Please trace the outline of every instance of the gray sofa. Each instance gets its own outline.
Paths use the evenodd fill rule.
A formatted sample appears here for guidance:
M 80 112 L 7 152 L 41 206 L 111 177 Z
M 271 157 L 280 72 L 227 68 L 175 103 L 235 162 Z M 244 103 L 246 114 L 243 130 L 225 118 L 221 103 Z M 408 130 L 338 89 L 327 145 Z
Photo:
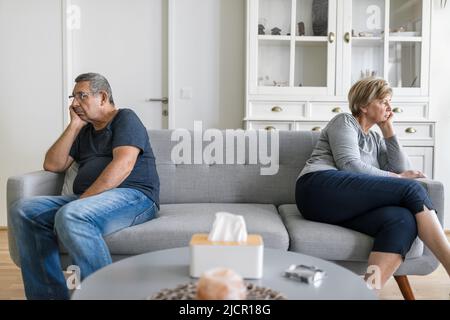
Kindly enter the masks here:
M 171 162 L 171 151 L 178 141 L 171 141 L 171 130 L 150 130 L 149 135 L 156 158 L 157 168 L 160 177 L 161 187 L 160 193 L 161 207 L 157 218 L 146 223 L 125 229 L 110 235 L 105 238 L 114 260 L 151 251 L 177 247 L 187 246 L 193 233 L 205 233 L 209 231 L 217 211 L 226 211 L 244 216 L 249 233 L 257 233 L 262 235 L 265 247 L 299 252 L 332 261 L 360 274 L 364 274 L 367 267 L 367 260 L 374 239 L 361 233 L 340 227 L 305 220 L 296 208 L 294 195 L 296 178 L 310 155 L 318 139 L 318 133 L 304 131 L 279 133 L 280 148 L 278 174 L 270 176 L 260 175 L 261 164 L 205 165 L 177 165 Z M 17 199 L 39 195 L 59 195 L 65 175 L 39 171 L 9 178 L 7 185 L 7 208 Z M 424 247 L 422 242 L 418 238 L 395 275 L 425 275 L 434 271 L 438 266 L 438 262 L 428 248 Z M 442 225 L 444 197 L 442 183 L 428 180 L 420 180 L 428 191 L 434 204 Z M 16 264 L 20 265 L 14 240 L 14 230 L 9 229 L 9 243 L 11 256 Z M 61 255 L 64 266 L 69 263 L 63 248 Z

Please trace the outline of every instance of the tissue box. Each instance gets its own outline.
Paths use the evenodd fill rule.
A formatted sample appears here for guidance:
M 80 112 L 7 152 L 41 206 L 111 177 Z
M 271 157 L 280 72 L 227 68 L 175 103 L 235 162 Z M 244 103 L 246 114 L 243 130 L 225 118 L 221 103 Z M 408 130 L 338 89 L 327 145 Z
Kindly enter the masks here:
M 251 279 L 258 279 L 262 278 L 263 270 L 263 241 L 261 236 L 257 235 L 248 235 L 246 242 L 228 242 L 218 241 L 212 242 L 208 240 L 208 234 L 194 234 L 191 239 L 190 244 L 190 273 L 191 277 L 200 277 L 202 273 L 210 269 L 218 267 L 223 267 L 232 269 L 244 278 Z

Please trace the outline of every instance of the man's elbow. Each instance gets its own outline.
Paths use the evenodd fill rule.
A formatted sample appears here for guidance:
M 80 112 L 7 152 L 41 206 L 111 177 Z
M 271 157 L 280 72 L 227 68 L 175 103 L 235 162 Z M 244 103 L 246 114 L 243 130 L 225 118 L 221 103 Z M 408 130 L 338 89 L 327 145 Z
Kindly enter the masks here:
M 64 171 L 64 169 L 56 166 L 53 164 L 46 162 L 44 162 L 43 167 L 44 170 L 47 171 L 56 173 L 60 173 Z
M 55 172 L 55 168 L 51 165 L 46 163 L 43 164 L 43 169 L 46 171 Z

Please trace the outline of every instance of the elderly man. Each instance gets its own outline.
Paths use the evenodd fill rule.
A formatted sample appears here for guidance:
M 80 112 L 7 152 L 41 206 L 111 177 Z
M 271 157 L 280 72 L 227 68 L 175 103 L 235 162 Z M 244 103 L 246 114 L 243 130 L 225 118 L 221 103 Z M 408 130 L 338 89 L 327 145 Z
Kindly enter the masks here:
M 74 264 L 80 268 L 82 279 L 97 270 L 111 263 L 111 256 L 103 237 L 124 228 L 145 222 L 153 218 L 159 208 L 159 179 L 155 165 L 155 160 L 150 144 L 146 129 L 134 112 L 128 109 L 116 109 L 109 83 L 103 76 L 93 73 L 78 75 L 71 99 L 70 112 L 71 122 L 61 136 L 47 152 L 44 163 L 44 170 L 55 172 L 64 172 L 75 161 L 80 165 L 73 186 L 74 196 L 46 196 L 29 198 L 16 202 L 12 208 L 12 223 L 16 232 L 16 241 L 20 256 L 22 273 L 27 299 L 68 299 L 69 293 L 59 259 L 58 238 L 67 250 Z

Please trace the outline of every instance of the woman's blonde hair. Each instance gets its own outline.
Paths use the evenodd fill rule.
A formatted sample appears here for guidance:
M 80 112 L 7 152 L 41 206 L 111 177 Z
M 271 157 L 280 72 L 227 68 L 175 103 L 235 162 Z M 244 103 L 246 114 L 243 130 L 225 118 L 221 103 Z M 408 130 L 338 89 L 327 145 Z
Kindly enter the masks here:
M 362 107 L 366 106 L 376 99 L 383 99 L 388 95 L 392 95 L 392 89 L 386 80 L 379 78 L 370 77 L 357 81 L 351 88 L 348 95 L 349 107 L 352 113 L 355 117 L 360 115 Z

